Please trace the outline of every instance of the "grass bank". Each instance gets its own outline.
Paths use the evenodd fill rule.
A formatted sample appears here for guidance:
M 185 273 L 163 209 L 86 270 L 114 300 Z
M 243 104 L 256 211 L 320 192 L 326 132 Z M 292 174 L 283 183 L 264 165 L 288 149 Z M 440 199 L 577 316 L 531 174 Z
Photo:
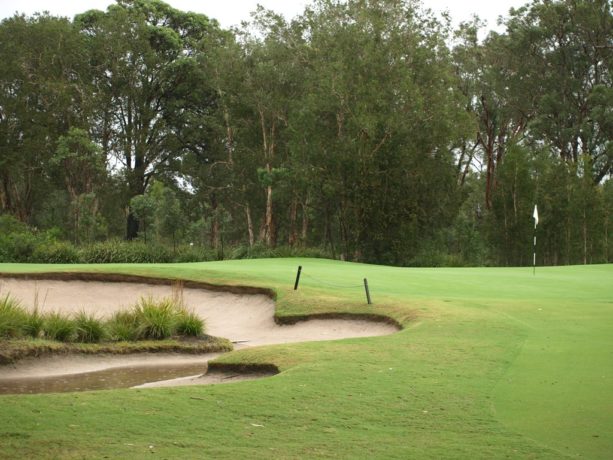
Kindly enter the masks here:
M 198 338 L 182 339 L 148 340 L 129 342 L 83 343 L 67 343 L 55 341 L 36 339 L 13 339 L 0 341 L 0 365 L 9 365 L 21 359 L 29 357 L 43 357 L 53 355 L 76 354 L 88 355 L 99 354 L 112 354 L 117 355 L 146 352 L 151 353 L 175 353 L 196 354 L 231 351 L 233 347 L 232 343 L 224 338 L 208 336 L 203 336 Z
M 278 320 L 285 323 L 309 315 L 382 315 L 406 327 L 399 333 L 385 337 L 271 346 L 231 352 L 217 361 L 224 366 L 273 365 L 283 372 L 268 379 L 223 386 L 0 397 L 0 457 L 74 458 L 89 457 L 151 457 L 152 452 L 166 458 L 273 458 L 608 458 L 613 450 L 613 409 L 609 400 L 613 384 L 613 340 L 609 331 L 613 320 L 613 266 L 555 267 L 538 269 L 536 277 L 526 268 L 407 269 L 347 263 L 317 259 L 266 259 L 186 264 L 78 266 L 0 265 L 0 272 L 92 271 L 195 280 L 221 285 L 266 287 L 276 290 Z M 375 305 L 367 306 L 361 282 L 367 277 Z M 304 266 L 299 291 L 292 291 L 297 265 Z

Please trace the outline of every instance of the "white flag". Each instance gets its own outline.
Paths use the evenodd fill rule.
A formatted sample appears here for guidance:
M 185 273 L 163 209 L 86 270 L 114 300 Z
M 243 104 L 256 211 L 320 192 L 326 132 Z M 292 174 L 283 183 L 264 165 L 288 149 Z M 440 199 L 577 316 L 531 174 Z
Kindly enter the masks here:
M 535 204 L 533 213 L 533 217 L 535 221 L 535 228 L 538 225 L 539 219 L 537 207 L 537 205 Z

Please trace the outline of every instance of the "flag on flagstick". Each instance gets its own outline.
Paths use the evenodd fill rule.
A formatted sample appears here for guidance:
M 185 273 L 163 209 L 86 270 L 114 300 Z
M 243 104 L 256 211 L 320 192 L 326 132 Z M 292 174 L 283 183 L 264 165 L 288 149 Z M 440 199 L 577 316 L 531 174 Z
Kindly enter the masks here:
M 537 205 L 535 204 L 533 213 L 533 217 L 535 221 L 535 229 L 538 224 L 539 220 Z

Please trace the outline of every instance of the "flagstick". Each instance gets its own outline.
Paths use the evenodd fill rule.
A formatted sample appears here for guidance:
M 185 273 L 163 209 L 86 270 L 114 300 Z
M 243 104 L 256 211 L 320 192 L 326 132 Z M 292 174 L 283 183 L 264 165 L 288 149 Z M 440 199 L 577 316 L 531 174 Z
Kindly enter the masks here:
M 537 205 L 535 204 L 533 213 L 534 223 L 533 244 L 533 276 L 535 276 L 536 262 L 536 230 L 538 223 L 538 212 Z
M 536 220 L 535 223 L 534 229 L 533 246 L 533 276 L 535 276 L 536 260 Z

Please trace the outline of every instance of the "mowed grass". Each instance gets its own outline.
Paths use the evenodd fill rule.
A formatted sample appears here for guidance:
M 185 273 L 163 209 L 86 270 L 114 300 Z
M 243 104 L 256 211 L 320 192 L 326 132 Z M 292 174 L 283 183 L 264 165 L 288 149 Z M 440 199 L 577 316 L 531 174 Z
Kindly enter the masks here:
M 106 265 L 90 266 L 0 265 L 0 272 L 56 271 L 105 271 L 200 280 L 216 283 L 272 287 L 278 292 L 277 316 L 286 317 L 317 313 L 376 313 L 389 316 L 406 325 L 402 332 L 384 337 L 263 347 L 232 352 L 219 360 L 225 363 L 274 363 L 283 371 L 273 378 L 227 385 L 143 390 L 119 390 L 70 394 L 0 397 L 0 458 L 152 458 L 152 454 L 164 458 L 611 458 L 613 446 L 613 265 L 539 268 L 534 277 L 530 268 L 421 269 L 384 267 L 314 259 L 272 259 L 164 265 Z M 367 276 L 375 305 L 367 306 L 361 281 Z M 297 265 L 304 266 L 299 291 L 292 290 Z

